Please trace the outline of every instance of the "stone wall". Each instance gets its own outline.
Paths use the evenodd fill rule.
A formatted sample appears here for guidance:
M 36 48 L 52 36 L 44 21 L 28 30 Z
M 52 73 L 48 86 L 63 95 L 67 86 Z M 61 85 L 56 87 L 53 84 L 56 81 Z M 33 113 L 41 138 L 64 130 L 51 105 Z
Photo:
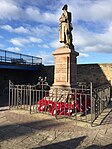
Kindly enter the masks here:
M 93 82 L 94 86 L 99 86 L 106 83 L 110 83 L 108 82 L 111 81 L 111 86 L 112 84 L 112 63 L 110 64 L 78 64 L 77 67 L 77 81 L 80 82 Z M 54 80 L 54 66 L 44 66 L 41 70 L 42 77 L 43 76 L 47 76 L 49 84 L 52 85 Z
M 39 76 L 46 77 L 47 77 L 48 84 L 51 85 L 54 83 L 54 66 L 43 66 L 43 64 L 40 71 L 32 71 L 18 70 L 4 69 L 0 69 L 0 106 L 2 105 L 2 101 L 5 101 L 3 102 L 8 103 L 8 98 L 7 93 L 8 95 L 8 84 L 9 80 L 13 80 L 11 81 L 17 84 L 20 84 L 37 83 L 38 79 Z M 94 86 L 99 86 L 106 83 L 109 83 L 109 80 L 111 80 L 111 87 L 112 85 L 112 63 L 110 64 L 81 64 L 77 65 L 77 81 L 80 82 L 93 82 Z M 7 96 L 7 98 L 5 97 Z
M 93 82 L 95 86 L 99 86 L 106 83 L 110 83 L 108 82 L 111 81 L 111 86 L 112 84 L 112 64 L 79 64 L 81 65 L 77 65 L 77 81 L 81 82 L 85 81 L 83 82 Z

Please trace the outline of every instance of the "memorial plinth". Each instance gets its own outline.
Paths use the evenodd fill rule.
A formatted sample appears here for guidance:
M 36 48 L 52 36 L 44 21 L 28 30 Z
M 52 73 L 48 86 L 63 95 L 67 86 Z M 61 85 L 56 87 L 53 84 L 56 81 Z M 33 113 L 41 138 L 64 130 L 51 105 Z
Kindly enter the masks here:
M 55 64 L 54 83 L 52 87 L 56 88 L 60 88 L 67 89 L 74 87 L 76 83 L 77 75 L 77 56 L 80 54 L 73 49 L 75 48 L 69 48 L 68 46 L 64 46 L 62 47 L 61 47 L 57 49 L 53 52 Z

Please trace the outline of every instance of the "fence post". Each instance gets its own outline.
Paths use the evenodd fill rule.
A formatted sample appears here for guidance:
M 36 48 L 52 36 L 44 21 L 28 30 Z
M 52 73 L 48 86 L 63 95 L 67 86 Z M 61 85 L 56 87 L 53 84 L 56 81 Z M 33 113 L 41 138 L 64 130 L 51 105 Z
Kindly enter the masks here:
M 58 94 L 57 96 L 58 92 L 58 88 L 54 88 L 56 89 L 55 100 L 56 98 L 56 114 L 55 118 L 57 119 L 57 98 Z
M 103 111 L 105 104 L 103 102 L 104 95 L 103 94 L 103 90 L 101 90 L 99 94 L 100 94 L 99 105 L 98 109 L 99 107 L 99 111 L 98 115 L 101 114 L 102 110 Z
M 10 101 L 10 89 L 11 81 L 9 79 L 9 111 L 10 109 L 10 105 L 11 107 L 10 103 L 11 99 Z
M 29 96 L 30 108 L 30 115 L 31 113 L 31 84 L 30 86 L 29 90 L 30 88 Z
M 93 103 L 92 90 L 92 82 L 90 82 L 90 93 L 91 105 L 91 124 L 92 126 L 93 118 Z
M 112 89 L 111 84 L 111 79 L 109 82 L 109 88 L 108 86 L 109 90 L 109 102 L 111 102 L 111 97 L 112 99 L 111 94 L 112 94 L 111 87 Z
M 5 51 L 5 63 L 6 61 L 6 49 Z
M 32 66 L 33 64 L 33 55 L 32 57 Z
M 18 85 L 14 86 L 14 95 L 13 102 L 14 108 L 15 106 L 18 110 Z

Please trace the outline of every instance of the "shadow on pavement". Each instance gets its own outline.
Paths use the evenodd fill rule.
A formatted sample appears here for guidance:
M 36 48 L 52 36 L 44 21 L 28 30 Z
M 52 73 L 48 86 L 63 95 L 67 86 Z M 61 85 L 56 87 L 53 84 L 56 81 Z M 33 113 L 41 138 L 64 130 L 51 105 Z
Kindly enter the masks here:
M 101 149 L 99 148 L 106 149 L 112 149 L 112 144 L 111 144 L 104 146 L 92 145 L 87 147 L 83 146 L 80 146 L 81 142 L 83 142 L 86 137 L 87 136 L 82 136 L 84 137 L 81 137 L 69 140 L 57 143 L 55 143 L 48 145 L 45 146 L 32 148 L 33 149 L 76 149 L 78 147 L 80 149 Z
M 71 139 L 66 141 L 55 143 L 48 145 L 45 146 L 32 148 L 33 149 L 73 149 L 77 148 L 77 146 L 87 137 L 85 136 L 77 138 L 74 139 Z
M 16 121 L 9 121 L 9 120 L 14 117 L 10 117 L 10 112 L 5 112 L 7 115 L 8 113 L 7 118 L 6 118 L 5 114 L 2 116 L 0 116 L 0 142 L 5 141 L 9 141 L 18 139 L 18 141 L 23 140 L 24 140 L 27 138 L 32 138 L 32 140 L 35 138 L 37 142 L 39 138 L 39 135 L 42 140 L 38 145 L 38 142 L 35 146 L 31 146 L 34 147 L 31 149 L 74 149 L 78 147 L 81 149 L 101 149 L 99 148 L 106 149 L 112 149 L 112 144 L 107 145 L 103 146 L 99 146 L 95 144 L 88 146 L 88 148 L 86 144 L 86 146 L 81 146 L 81 143 L 85 141 L 86 135 L 84 135 L 80 137 L 76 136 L 78 137 L 72 139 L 68 136 L 67 135 L 65 139 L 63 135 L 62 134 L 63 138 L 60 136 L 62 139 L 58 138 L 58 134 L 52 141 L 48 142 L 49 144 L 50 145 L 46 145 L 46 142 L 50 132 L 48 131 L 52 128 L 60 128 L 58 129 L 62 132 L 64 132 L 64 128 L 65 130 L 66 130 L 66 126 L 65 128 L 64 127 L 66 122 L 59 122 L 58 124 L 58 121 L 51 119 L 38 119 L 31 116 L 29 120 L 27 114 L 22 116 L 22 113 L 21 116 L 14 115 L 13 111 L 12 113 L 12 116 L 16 117 L 15 120 Z M 78 130 L 76 131 L 81 131 L 81 127 L 79 128 L 77 127 Z M 88 142 L 90 145 L 90 143 L 92 144 L 92 142 Z M 47 136 L 45 132 L 47 131 Z M 70 126 L 68 125 L 67 125 L 68 128 Z M 43 131 L 45 134 L 42 134 Z M 65 140 L 67 141 L 62 141 Z M 72 129 L 73 131 L 73 128 Z M 60 130 L 61 129 L 63 130 Z M 75 134 L 75 131 L 74 132 Z M 69 133 L 70 135 L 70 132 Z
M 88 147 L 84 148 L 87 149 L 112 149 L 112 144 L 111 144 L 104 146 L 92 145 Z
M 104 118 L 101 122 L 101 125 L 112 124 L 112 100 L 108 107 L 110 110 L 110 111 Z
M 65 123 L 63 122 L 59 122 L 59 123 L 56 121 L 52 119 L 44 119 L 38 120 L 37 118 L 32 119 L 28 119 L 28 117 L 22 117 L 22 118 L 18 116 L 15 120 L 11 122 L 11 120 L 10 115 L 8 119 L 7 120 L 5 116 L 1 116 L 0 119 L 0 140 L 4 140 L 16 138 L 18 137 L 32 134 L 37 131 L 37 133 L 44 130 L 48 131 L 53 128 L 57 128 L 61 129 L 62 128 Z M 1 120 L 2 118 L 2 122 Z M 60 127 L 61 125 L 61 128 Z

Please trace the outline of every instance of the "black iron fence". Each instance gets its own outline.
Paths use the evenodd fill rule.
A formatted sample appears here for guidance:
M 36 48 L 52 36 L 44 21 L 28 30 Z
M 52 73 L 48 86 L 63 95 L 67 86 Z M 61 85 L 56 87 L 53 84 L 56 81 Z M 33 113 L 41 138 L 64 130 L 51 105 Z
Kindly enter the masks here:
M 14 52 L 4 50 L 0 49 L 0 62 L 10 63 L 14 64 L 18 64 L 31 65 L 37 65 L 42 64 L 42 58 L 31 56 L 27 55 Z
M 22 109 L 27 110 L 31 113 L 37 113 L 41 112 L 42 113 L 46 113 L 54 116 L 58 119 L 59 118 L 68 117 L 73 119 L 77 121 L 84 121 L 92 124 L 107 106 L 110 100 L 110 86 L 108 85 L 103 86 L 99 88 L 93 89 L 92 84 L 93 83 L 90 83 L 86 85 L 78 83 L 76 87 L 69 90 L 65 90 L 56 88 L 51 88 L 50 90 L 50 86 L 42 80 L 42 83 L 41 81 L 35 85 L 16 85 L 9 81 L 9 108 L 12 109 Z

